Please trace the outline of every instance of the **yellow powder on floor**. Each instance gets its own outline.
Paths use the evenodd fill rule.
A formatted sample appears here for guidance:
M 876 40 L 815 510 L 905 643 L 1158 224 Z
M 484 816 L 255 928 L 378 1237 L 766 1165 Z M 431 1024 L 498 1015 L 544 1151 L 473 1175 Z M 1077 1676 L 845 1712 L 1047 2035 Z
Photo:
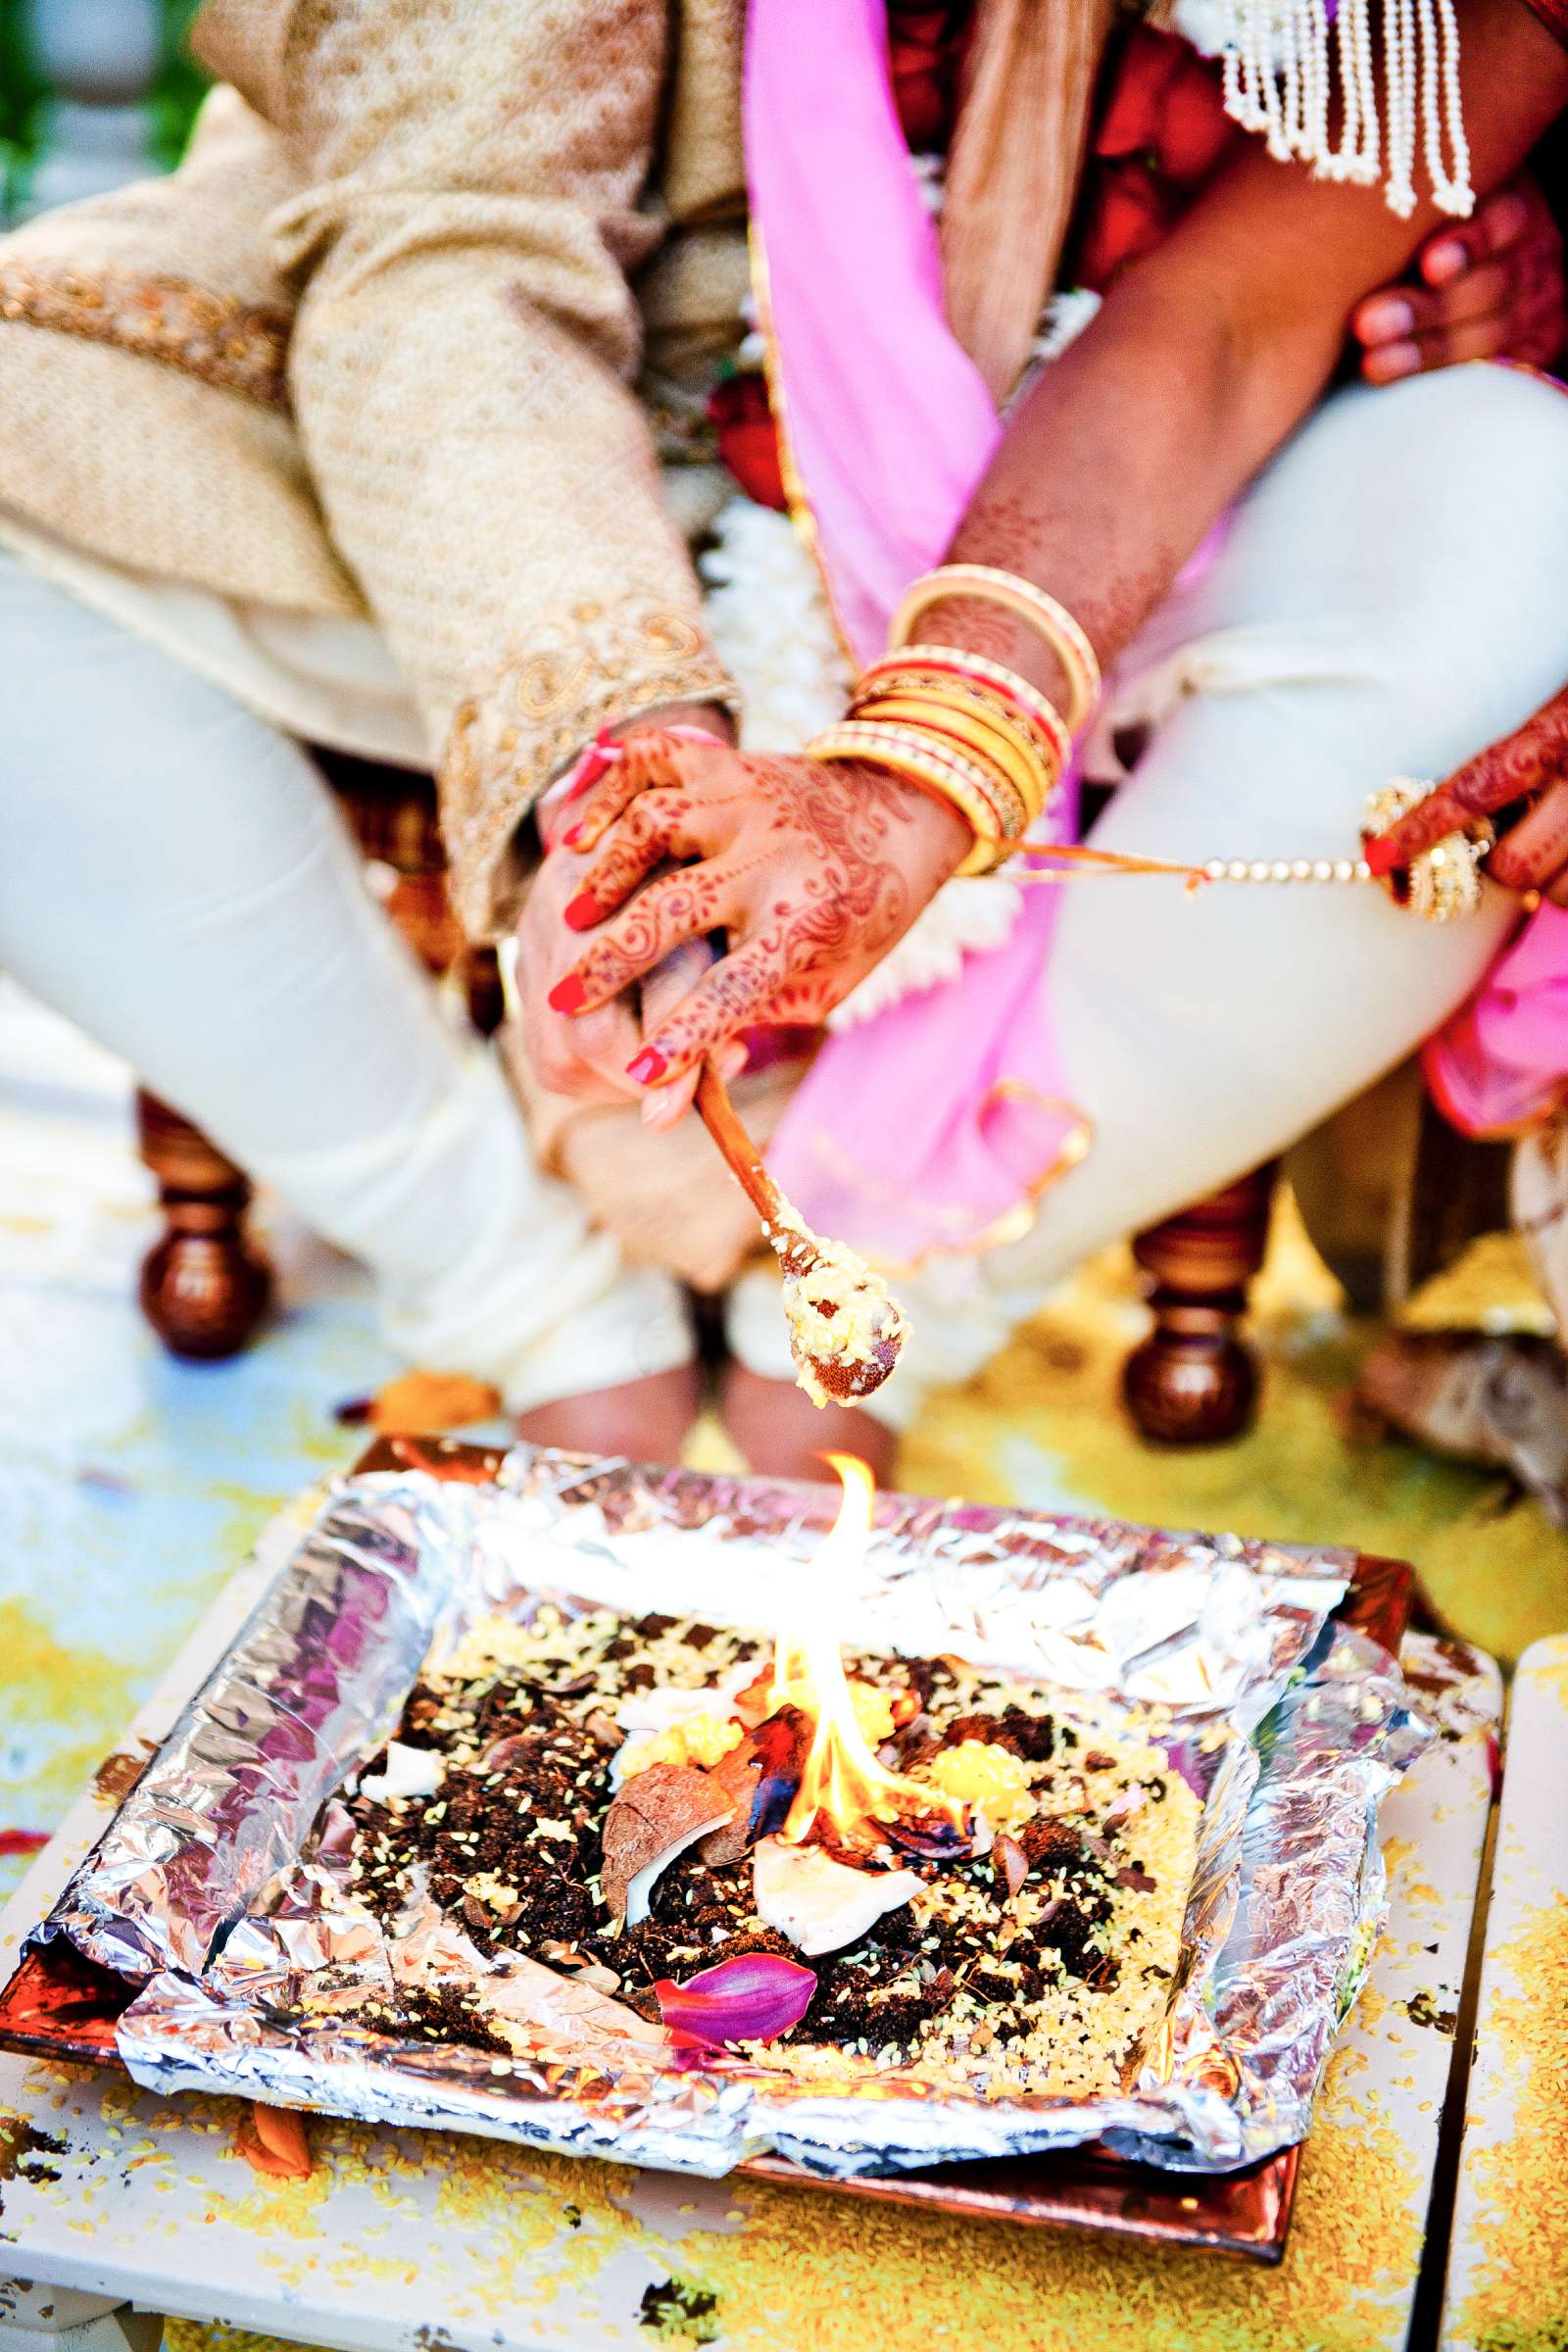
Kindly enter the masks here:
M 1518 1990 L 1493 2003 L 1487 2022 L 1488 2047 L 1507 2064 L 1514 2108 L 1507 2138 L 1475 2158 L 1482 2198 L 1478 2228 L 1486 2257 L 1452 2331 L 1455 2340 L 1494 2352 L 1561 2352 L 1568 2343 L 1568 2168 L 1564 2162 L 1564 2118 L 1568 2113 L 1568 1893 L 1560 1892 L 1531 1915 L 1519 1936 L 1495 1955 L 1511 1974 Z
M 620 2168 L 433 2135 L 407 2134 L 426 2165 L 443 2168 L 439 2212 L 482 2246 L 462 2318 L 549 2309 L 563 2290 L 594 2287 L 625 2336 L 636 2328 L 641 2277 L 679 2274 L 712 2291 L 722 2352 L 884 2352 L 894 2341 L 954 2352 L 1365 2352 L 1393 2280 L 1412 2276 L 1419 2256 L 1421 2180 L 1392 2130 L 1368 2116 L 1338 2080 L 1335 2062 L 1303 2163 L 1292 2240 L 1278 2269 L 1053 2230 L 985 2224 L 731 2180 L 729 2208 L 739 2225 L 693 2222 L 675 2244 L 623 2209 L 636 2179 Z M 171 2321 L 165 2336 L 171 2352 L 275 2352 L 271 2338 Z M 562 2209 L 570 2204 L 581 2226 L 563 2231 Z

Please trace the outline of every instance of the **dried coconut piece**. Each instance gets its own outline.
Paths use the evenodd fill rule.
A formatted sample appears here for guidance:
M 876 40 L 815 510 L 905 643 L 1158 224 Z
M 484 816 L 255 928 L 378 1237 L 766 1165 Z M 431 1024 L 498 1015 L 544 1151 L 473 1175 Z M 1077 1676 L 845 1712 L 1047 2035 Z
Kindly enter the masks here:
M 841 1950 L 862 1938 L 881 1917 L 921 1893 L 924 1883 L 913 1871 L 862 1872 L 838 1862 L 819 1847 L 788 1845 L 771 1837 L 757 1844 L 754 1856 L 754 1892 L 758 1915 L 810 1958 Z
M 735 1810 L 731 1800 L 707 1773 L 688 1765 L 657 1764 L 625 1781 L 606 1815 L 602 1834 L 604 1857 L 601 1882 L 605 1904 L 616 1929 L 637 1925 L 646 1917 L 650 1892 L 664 1868 L 692 1843 L 727 1823 Z
M 446 1766 L 442 1755 L 431 1749 L 416 1749 L 395 1740 L 388 1742 L 383 1773 L 361 1778 L 360 1793 L 372 1803 L 384 1806 L 392 1801 L 435 1794 L 444 1781 Z

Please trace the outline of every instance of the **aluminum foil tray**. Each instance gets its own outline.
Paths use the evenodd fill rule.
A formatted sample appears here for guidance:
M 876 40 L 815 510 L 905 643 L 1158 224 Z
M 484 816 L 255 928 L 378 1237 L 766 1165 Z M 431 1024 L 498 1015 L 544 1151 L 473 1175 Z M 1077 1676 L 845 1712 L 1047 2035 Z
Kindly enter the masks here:
M 731 2059 L 677 2069 L 562 1998 L 561 1981 L 542 1969 L 526 2056 L 500 2078 L 483 2052 L 396 2041 L 355 2024 L 362 1989 L 385 1984 L 389 1959 L 374 1922 L 345 1909 L 314 1852 L 323 1807 L 360 1755 L 388 1733 L 427 1651 L 493 1609 L 521 1614 L 541 1596 L 768 1623 L 779 1574 L 822 1538 L 837 1504 L 830 1493 L 514 1449 L 508 1456 L 394 1440 L 331 1489 L 261 1602 L 49 1914 L 0 2005 L 0 2041 L 114 2059 L 151 2088 L 221 2091 L 385 2122 L 458 2129 L 558 2149 L 713 2175 L 738 2165 L 894 2198 L 1025 2219 L 1067 2220 L 1278 2256 L 1295 2161 L 1336 2025 L 1354 1996 L 1382 1911 L 1375 1805 L 1427 1739 L 1389 1652 L 1402 1630 L 1408 1572 L 1355 1555 L 885 1495 L 858 1589 L 846 1596 L 846 1638 L 912 1655 L 947 1649 L 1129 1702 L 1155 1699 L 1171 1712 L 1188 1767 L 1207 1774 L 1200 1851 L 1166 2028 L 1115 2100 L 994 2103 L 876 2080 L 874 2096 L 826 2095 Z

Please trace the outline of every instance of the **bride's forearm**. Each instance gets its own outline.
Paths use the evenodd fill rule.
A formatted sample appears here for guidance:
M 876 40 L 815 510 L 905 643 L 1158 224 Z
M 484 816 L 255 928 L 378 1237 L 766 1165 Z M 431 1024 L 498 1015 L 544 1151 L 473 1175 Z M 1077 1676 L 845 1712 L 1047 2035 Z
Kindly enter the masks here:
M 999 564 L 1044 586 L 1078 616 L 1104 665 L 1122 649 L 1238 493 L 1309 412 L 1332 377 L 1353 303 L 1396 274 L 1441 218 L 1429 203 L 1401 222 L 1375 190 L 1335 186 L 1272 160 L 1250 139 L 1160 247 L 1120 277 L 1087 330 L 1042 376 L 1015 415 L 953 545 L 953 560 Z M 1568 55 L 1521 0 L 1460 0 L 1467 124 L 1478 192 L 1510 175 L 1568 100 Z M 1053 694 L 1065 683 L 1041 639 L 995 607 L 950 600 L 920 621 L 919 636 L 959 644 L 1008 662 Z
M 953 544 L 950 561 L 996 565 L 1043 585 L 1076 615 L 1106 666 L 1167 592 L 1177 573 L 1250 471 L 1235 428 L 1244 393 L 1245 363 L 1220 319 L 1183 316 L 1156 284 L 1120 288 L 1084 334 L 1041 378 L 1015 417 Z M 934 606 L 918 625 L 920 638 L 952 643 L 1004 662 L 1059 699 L 1066 682 L 1038 634 L 998 605 L 956 598 Z

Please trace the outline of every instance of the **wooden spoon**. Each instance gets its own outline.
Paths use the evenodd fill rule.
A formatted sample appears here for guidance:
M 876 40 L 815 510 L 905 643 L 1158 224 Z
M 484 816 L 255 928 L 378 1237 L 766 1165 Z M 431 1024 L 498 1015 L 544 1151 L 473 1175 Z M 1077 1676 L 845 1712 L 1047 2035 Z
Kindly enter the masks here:
M 816 1403 L 852 1403 L 873 1393 L 892 1372 L 908 1328 L 906 1319 L 879 1277 L 846 1245 L 820 1239 L 808 1226 L 771 1178 L 714 1068 L 708 1063 L 699 1077 L 695 1104 L 715 1144 L 758 1213 L 769 1243 L 780 1259 L 790 1345 L 800 1385 Z

